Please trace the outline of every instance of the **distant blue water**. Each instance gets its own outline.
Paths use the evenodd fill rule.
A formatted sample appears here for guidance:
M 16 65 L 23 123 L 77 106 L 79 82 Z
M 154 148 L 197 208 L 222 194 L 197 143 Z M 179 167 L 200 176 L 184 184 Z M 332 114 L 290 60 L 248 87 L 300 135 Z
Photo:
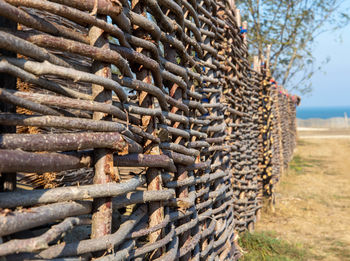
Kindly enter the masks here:
M 349 118 L 350 116 L 350 106 L 346 106 L 348 107 L 307 107 L 305 108 L 301 107 L 301 108 L 297 107 L 297 118 L 303 119 L 316 118 L 326 119 L 336 117 L 344 117 L 344 112 L 346 112 Z

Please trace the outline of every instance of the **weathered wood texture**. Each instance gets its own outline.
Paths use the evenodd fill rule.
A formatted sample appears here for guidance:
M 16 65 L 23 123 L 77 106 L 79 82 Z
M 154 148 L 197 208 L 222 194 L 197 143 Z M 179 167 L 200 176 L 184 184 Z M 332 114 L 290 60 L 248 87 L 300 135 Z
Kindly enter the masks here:
M 0 173 L 0 190 L 8 190 L 0 193 L 0 255 L 15 260 L 66 259 L 71 260 L 237 260 L 240 255 L 236 233 L 253 228 L 260 214 L 263 196 L 273 197 L 273 188 L 291 158 L 295 144 L 295 108 L 299 98 L 287 94 L 271 77 L 266 62 L 256 58 L 253 70 L 247 49 L 246 22 L 241 22 L 240 13 L 231 0 L 199 0 L 195 1 L 175 0 L 0 0 Z M 19 188 L 11 192 L 17 177 Z
M 0 192 L 5 191 L 10 191 L 15 189 L 16 185 L 16 174 L 12 173 L 0 172 Z M 16 78 L 10 74 L 0 73 L 0 86 L 7 89 L 12 90 L 16 90 Z M 0 26 L 14 31 L 18 28 L 16 22 L 9 20 L 4 17 L 0 16 Z M 11 103 L 1 102 L 0 105 L 0 112 L 15 112 L 16 108 L 15 104 Z M 17 129 L 13 126 L 0 125 L 0 133 L 15 133 Z M 14 57 L 16 57 L 16 53 L 9 50 L 2 50 L 2 54 Z

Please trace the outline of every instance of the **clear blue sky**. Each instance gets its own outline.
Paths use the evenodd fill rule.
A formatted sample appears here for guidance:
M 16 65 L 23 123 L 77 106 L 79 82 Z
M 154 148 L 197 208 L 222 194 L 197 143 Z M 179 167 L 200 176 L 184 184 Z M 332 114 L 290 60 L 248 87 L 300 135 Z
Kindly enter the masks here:
M 330 33 L 323 34 L 318 37 L 315 42 L 314 54 L 317 58 L 317 62 L 320 63 L 330 56 L 330 62 L 323 66 L 322 72 L 318 72 L 313 76 L 312 81 L 313 93 L 302 96 L 302 100 L 301 107 L 322 107 L 345 106 L 350 106 L 350 26 L 347 27 L 338 32 L 332 34 Z M 342 40 L 339 40 L 339 36 L 340 32 Z

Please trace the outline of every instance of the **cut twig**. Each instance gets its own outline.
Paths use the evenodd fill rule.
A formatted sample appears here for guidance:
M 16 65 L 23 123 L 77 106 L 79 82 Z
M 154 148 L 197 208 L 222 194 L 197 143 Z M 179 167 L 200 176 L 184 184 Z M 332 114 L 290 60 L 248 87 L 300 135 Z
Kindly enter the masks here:
M 81 255 L 81 254 L 93 252 L 102 250 L 111 249 L 121 244 L 124 240 L 127 234 L 129 234 L 134 227 L 141 219 L 146 214 L 146 210 L 144 206 L 138 208 L 120 227 L 116 232 L 110 235 L 103 236 L 95 239 L 83 240 L 79 242 L 73 243 L 68 244 L 64 243 L 51 247 L 39 253 L 38 256 L 42 258 L 49 259 L 60 257 Z
M 56 153 L 36 153 L 26 152 L 18 150 L 0 150 L 0 172 L 30 172 L 28 173 L 37 172 L 42 173 L 52 171 L 59 171 L 82 168 L 87 167 L 91 164 L 91 156 L 86 156 L 78 157 L 71 155 L 67 155 Z
M 128 145 L 120 134 L 116 132 L 107 132 L 95 133 L 88 132 L 84 133 L 73 133 L 51 134 L 6 134 L 0 135 L 0 149 L 19 149 L 27 151 L 59 151 L 82 150 L 96 148 L 109 148 L 118 151 L 122 151 L 127 148 Z
M 21 231 L 32 228 L 47 224 L 56 220 L 63 219 L 67 217 L 87 214 L 91 212 L 91 202 L 65 202 L 61 203 L 57 203 L 33 208 L 26 209 L 22 209 L 17 211 L 11 212 L 11 214 L 6 216 L 0 216 L 0 236 L 9 235 L 19 231 Z
M 65 187 L 48 189 L 42 190 L 24 191 L 8 193 L 0 193 L 0 208 L 12 208 L 20 206 L 32 206 L 38 204 L 43 204 L 59 202 L 71 200 L 80 200 L 105 197 L 113 197 L 125 194 L 134 190 L 145 183 L 145 179 L 143 176 L 139 176 L 122 183 L 97 184 L 74 187 Z M 166 194 L 165 195 L 170 199 L 172 197 Z M 144 200 L 152 198 L 150 196 Z M 131 200 L 136 200 L 132 198 Z
M 70 217 L 65 219 L 64 221 L 58 224 L 53 226 L 47 231 L 43 234 L 37 237 L 26 239 L 17 239 L 9 241 L 0 245 L 0 256 L 3 256 L 11 254 L 16 253 L 16 254 L 24 252 L 34 252 L 48 248 L 49 246 L 48 244 L 57 239 L 70 230 L 75 226 L 91 224 L 91 220 L 74 217 Z

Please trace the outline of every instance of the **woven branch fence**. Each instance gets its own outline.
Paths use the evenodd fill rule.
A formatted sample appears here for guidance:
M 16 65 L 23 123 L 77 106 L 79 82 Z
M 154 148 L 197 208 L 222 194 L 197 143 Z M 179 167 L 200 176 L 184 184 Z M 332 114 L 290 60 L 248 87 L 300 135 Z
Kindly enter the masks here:
M 237 242 L 237 233 L 253 227 L 259 215 L 263 197 L 273 195 L 273 188 L 291 158 L 295 143 L 295 107 L 299 100 L 288 94 L 271 79 L 266 63 L 251 68 L 245 39 L 246 25 L 241 23 L 239 12 L 232 1 L 220 0 L 0 0 L 0 174 L 0 256 L 0 260 L 38 260 L 42 259 L 73 260 L 235 260 L 241 256 Z

